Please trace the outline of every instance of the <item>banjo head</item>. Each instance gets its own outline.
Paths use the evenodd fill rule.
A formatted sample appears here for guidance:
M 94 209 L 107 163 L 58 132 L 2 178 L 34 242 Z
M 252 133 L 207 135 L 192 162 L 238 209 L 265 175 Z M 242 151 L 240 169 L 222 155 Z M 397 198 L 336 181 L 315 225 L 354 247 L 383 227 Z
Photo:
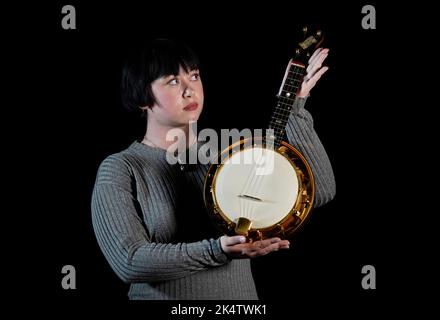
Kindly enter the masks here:
M 204 196 L 205 204 L 216 226 L 224 233 L 230 235 L 242 234 L 252 241 L 273 237 L 288 238 L 300 227 L 307 217 L 313 204 L 314 196 L 314 180 L 310 167 L 300 152 L 290 145 L 283 141 L 277 150 L 266 147 L 261 138 L 250 145 L 250 140 L 244 139 L 232 145 L 226 149 L 218 156 L 216 164 L 211 165 L 206 176 L 204 188 Z

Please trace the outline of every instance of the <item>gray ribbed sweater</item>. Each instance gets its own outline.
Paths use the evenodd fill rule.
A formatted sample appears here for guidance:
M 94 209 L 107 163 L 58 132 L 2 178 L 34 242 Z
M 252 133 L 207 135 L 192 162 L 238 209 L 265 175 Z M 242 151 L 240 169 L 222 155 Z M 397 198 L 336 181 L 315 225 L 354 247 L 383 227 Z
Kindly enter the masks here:
M 258 299 L 248 259 L 230 260 L 221 250 L 218 231 L 214 229 L 205 210 L 203 202 L 203 182 L 208 166 L 199 164 L 192 171 L 181 171 L 178 165 L 171 165 L 166 161 L 166 150 L 151 147 L 135 142 L 125 150 L 110 156 L 103 161 L 99 168 L 92 198 L 92 221 L 99 246 L 115 273 L 125 282 L 131 284 L 128 296 L 132 299 Z M 316 188 L 315 207 L 323 204 L 332 199 L 335 193 L 335 182 L 331 166 L 326 153 L 313 128 L 313 121 L 309 112 L 304 109 L 305 99 L 297 99 L 291 114 L 286 131 L 289 142 L 300 150 L 307 159 L 314 173 Z

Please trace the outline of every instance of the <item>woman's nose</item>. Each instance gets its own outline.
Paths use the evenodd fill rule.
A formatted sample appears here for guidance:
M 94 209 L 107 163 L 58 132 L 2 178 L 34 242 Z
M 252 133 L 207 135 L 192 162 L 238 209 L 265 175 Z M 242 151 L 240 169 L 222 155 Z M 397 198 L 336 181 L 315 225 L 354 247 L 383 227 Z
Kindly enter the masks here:
M 186 86 L 184 91 L 183 94 L 184 97 L 191 97 L 193 93 L 193 92 L 192 88 L 188 85 L 189 86 Z

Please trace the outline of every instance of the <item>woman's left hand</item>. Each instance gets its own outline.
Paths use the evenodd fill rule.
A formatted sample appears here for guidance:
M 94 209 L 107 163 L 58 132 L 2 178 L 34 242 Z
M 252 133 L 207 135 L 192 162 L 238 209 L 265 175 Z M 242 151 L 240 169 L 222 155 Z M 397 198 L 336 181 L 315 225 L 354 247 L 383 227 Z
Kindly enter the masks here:
M 220 239 L 221 246 L 224 253 L 233 259 L 253 258 L 265 255 L 271 252 L 277 251 L 281 249 L 289 249 L 290 243 L 288 240 L 281 240 L 280 238 L 276 237 L 263 240 L 259 240 L 254 242 L 246 242 L 246 238 L 243 236 L 222 236 Z
M 329 68 L 326 66 L 322 67 L 323 62 L 328 56 L 329 49 L 325 48 L 318 48 L 313 54 L 309 60 L 307 69 L 307 73 L 304 78 L 302 83 L 301 88 L 297 94 L 297 97 L 303 98 L 309 95 L 310 91 L 316 84 L 321 77 Z

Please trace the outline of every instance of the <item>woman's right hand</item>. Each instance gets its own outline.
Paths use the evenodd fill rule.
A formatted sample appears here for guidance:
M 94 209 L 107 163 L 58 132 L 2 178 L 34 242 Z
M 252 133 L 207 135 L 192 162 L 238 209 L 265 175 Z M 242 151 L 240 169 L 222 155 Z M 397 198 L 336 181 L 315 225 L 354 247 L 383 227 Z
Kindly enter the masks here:
M 247 243 L 245 236 L 222 236 L 220 239 L 222 250 L 231 258 L 239 259 L 246 258 L 253 258 L 265 255 L 271 252 L 280 250 L 281 249 L 289 249 L 290 242 L 287 240 L 281 240 L 280 238 L 276 237 L 263 240 L 259 240 L 251 243 Z

